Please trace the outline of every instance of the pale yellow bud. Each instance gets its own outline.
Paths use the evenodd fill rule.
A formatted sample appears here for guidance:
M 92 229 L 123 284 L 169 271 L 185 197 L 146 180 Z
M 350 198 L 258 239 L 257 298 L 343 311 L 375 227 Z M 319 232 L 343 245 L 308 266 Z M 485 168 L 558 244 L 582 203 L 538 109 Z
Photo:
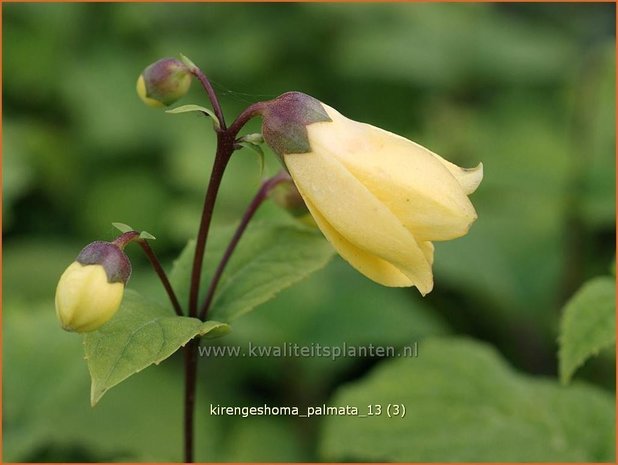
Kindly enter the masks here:
M 148 97 L 147 94 L 145 83 L 143 75 L 140 75 L 137 80 L 136 89 L 138 95 L 143 102 L 152 107 L 157 108 L 164 107 L 165 105 L 157 100 Z
M 86 332 L 96 330 L 114 316 L 121 303 L 125 287 L 123 282 L 109 283 L 105 268 L 100 264 L 84 265 L 74 261 L 62 275 L 57 286 L 55 300 L 56 314 L 64 330 L 79 332 Z
M 85 332 L 96 330 L 113 317 L 120 307 L 126 283 L 131 275 L 131 264 L 123 250 L 115 243 L 96 241 L 84 247 L 73 263 L 67 268 L 60 278 L 56 291 L 55 304 L 57 316 L 63 328 L 68 331 Z

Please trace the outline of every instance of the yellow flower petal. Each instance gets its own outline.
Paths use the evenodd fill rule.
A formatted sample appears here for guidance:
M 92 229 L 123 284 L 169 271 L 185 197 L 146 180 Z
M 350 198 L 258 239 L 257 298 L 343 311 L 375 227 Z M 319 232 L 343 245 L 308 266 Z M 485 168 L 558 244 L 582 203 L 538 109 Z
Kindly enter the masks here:
M 432 153 L 409 140 L 367 124 L 355 122 L 344 117 L 333 109 L 324 105 L 333 123 L 315 123 L 307 127 L 312 150 L 338 159 L 353 176 L 382 202 L 419 241 L 446 240 L 455 238 L 466 234 L 471 224 L 476 218 L 476 213 L 459 182 L 450 172 Z
M 147 96 L 147 92 L 144 79 L 142 75 L 140 75 L 137 80 L 136 89 L 138 95 L 143 102 L 152 107 L 157 108 L 164 107 L 165 105 L 157 100 L 154 99 Z
M 338 252 L 340 256 L 361 273 L 370 279 L 382 285 L 392 287 L 406 287 L 414 285 L 408 278 L 395 267 L 386 261 L 354 245 L 347 240 L 333 228 L 310 201 L 305 201 L 316 223 L 324 235 Z
M 469 195 L 476 191 L 483 178 L 483 164 L 481 163 L 473 168 L 463 168 L 448 161 L 433 152 L 429 152 L 435 157 L 445 166 L 458 182 L 466 195 Z
M 420 242 L 419 245 L 420 248 L 429 264 L 433 266 L 434 258 L 434 247 L 433 243 L 427 241 L 425 242 Z
M 401 271 L 419 290 L 424 296 L 433 288 L 433 278 L 430 266 L 414 237 L 382 202 L 370 192 L 340 163 L 329 153 L 320 153 L 320 147 L 311 147 L 315 150 L 309 153 L 285 155 L 285 162 L 303 198 L 315 208 L 333 228 L 346 240 L 356 247 L 391 264 Z M 332 123 L 316 123 L 307 128 L 318 125 Z M 333 243 L 336 249 L 338 244 Z
M 58 284 L 55 298 L 56 312 L 63 328 L 70 331 L 82 332 L 91 331 L 98 328 L 110 319 L 115 314 L 119 307 L 124 293 L 124 284 L 120 282 L 109 283 L 104 268 L 100 265 L 83 265 L 74 261 L 65 271 L 61 277 Z

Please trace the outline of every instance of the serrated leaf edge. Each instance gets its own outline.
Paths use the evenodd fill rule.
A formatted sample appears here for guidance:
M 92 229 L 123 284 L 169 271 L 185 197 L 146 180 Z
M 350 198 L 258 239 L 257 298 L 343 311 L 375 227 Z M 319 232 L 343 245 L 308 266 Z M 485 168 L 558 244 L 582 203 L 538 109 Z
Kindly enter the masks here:
M 100 388 L 100 384 L 104 385 L 111 375 L 115 367 L 122 357 L 124 353 L 124 348 L 113 367 L 109 369 L 106 379 L 103 383 L 96 383 L 91 374 L 91 406 L 94 407 L 108 390 L 124 381 L 133 375 L 147 368 L 152 365 L 157 365 L 175 353 L 179 349 L 183 347 L 192 339 L 196 336 L 203 336 L 211 332 L 224 327 L 231 328 L 228 324 L 211 320 L 203 322 L 194 318 L 182 317 L 159 316 L 148 321 L 132 332 L 127 341 L 125 348 L 129 345 L 129 341 L 133 338 L 136 333 L 148 325 L 156 323 L 163 319 L 174 318 L 184 318 L 199 321 L 201 323 L 198 327 L 196 332 L 191 336 L 187 337 L 185 341 L 180 344 L 176 350 L 165 356 L 157 358 L 147 365 L 125 376 L 112 384 Z M 88 361 L 88 356 L 84 358 Z

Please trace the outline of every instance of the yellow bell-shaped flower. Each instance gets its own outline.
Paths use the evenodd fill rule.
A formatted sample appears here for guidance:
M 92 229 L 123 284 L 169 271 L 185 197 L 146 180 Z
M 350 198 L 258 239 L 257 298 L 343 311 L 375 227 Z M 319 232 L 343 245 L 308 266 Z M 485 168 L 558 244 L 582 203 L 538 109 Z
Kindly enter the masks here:
M 424 296 L 433 289 L 432 267 L 434 247 L 432 242 L 452 239 L 465 235 L 478 216 L 467 196 L 477 188 L 483 177 L 482 164 L 472 169 L 460 168 L 412 141 L 370 125 L 348 119 L 332 108 L 303 93 L 291 92 L 266 103 L 262 112 L 264 139 L 281 157 L 318 226 L 340 255 L 359 271 L 374 281 L 387 286 L 416 286 Z

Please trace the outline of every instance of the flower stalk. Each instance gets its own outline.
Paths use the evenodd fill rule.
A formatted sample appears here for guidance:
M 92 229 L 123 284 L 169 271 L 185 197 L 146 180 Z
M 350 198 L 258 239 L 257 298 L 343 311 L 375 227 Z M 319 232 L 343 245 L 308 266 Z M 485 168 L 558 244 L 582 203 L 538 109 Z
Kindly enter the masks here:
M 217 96 L 210 82 L 204 73 L 197 66 L 193 65 L 190 69 L 190 73 L 194 75 L 199 81 L 206 92 L 213 108 L 213 110 L 220 124 L 218 131 L 223 132 L 226 130 L 226 125 L 223 113 Z
M 144 239 L 139 239 L 137 242 L 145 253 L 151 264 L 155 272 L 159 278 L 169 298 L 175 313 L 179 316 L 183 316 L 182 308 L 166 274 L 160 262 L 148 242 Z
M 117 237 L 112 243 L 122 250 L 131 242 L 137 242 L 144 252 L 161 282 L 169 298 L 175 313 L 179 316 L 183 316 L 182 308 L 167 276 L 158 258 L 146 240 L 140 236 L 141 233 L 137 231 L 128 231 Z
M 215 292 L 225 269 L 230 259 L 249 223 L 261 205 L 268 197 L 273 188 L 282 182 L 290 180 L 289 176 L 286 171 L 281 171 L 280 173 L 264 181 L 256 194 L 248 206 L 245 212 L 216 269 L 210 284 L 199 314 L 199 319 L 205 320 L 213 300 Z

